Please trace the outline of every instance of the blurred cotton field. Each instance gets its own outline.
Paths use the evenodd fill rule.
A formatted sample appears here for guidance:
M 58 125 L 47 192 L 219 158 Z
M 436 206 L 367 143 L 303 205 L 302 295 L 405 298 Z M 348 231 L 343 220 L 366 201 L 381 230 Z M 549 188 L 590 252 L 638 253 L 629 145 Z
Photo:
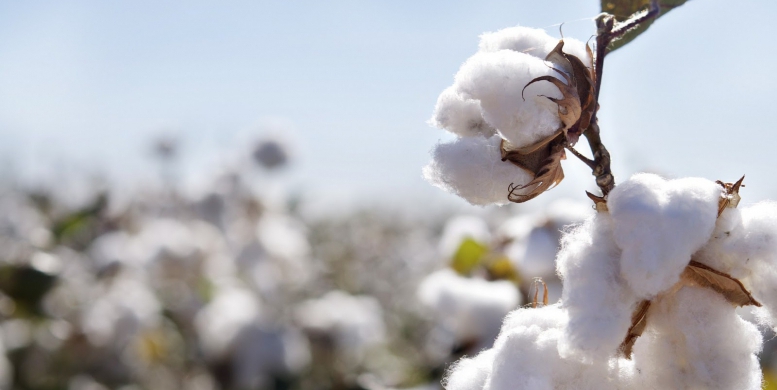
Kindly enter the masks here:
M 10 389 L 342 389 L 439 388 L 444 370 L 458 359 L 491 347 L 506 313 L 532 302 L 536 277 L 547 283 L 549 301 L 559 300 L 561 288 L 553 263 L 562 229 L 594 213 L 589 205 L 560 200 L 540 211 L 500 208 L 467 215 L 441 211 L 422 216 L 377 209 L 322 213 L 306 212 L 305 202 L 273 190 L 273 181 L 293 171 L 293 147 L 266 134 L 233 153 L 241 161 L 215 170 L 196 191 L 177 185 L 174 167 L 180 145 L 174 138 L 159 138 L 153 148 L 161 179 L 128 194 L 99 182 L 84 186 L 67 185 L 76 179 L 63 176 L 62 181 L 32 185 L 6 178 L 0 198 L 0 346 L 0 387 Z

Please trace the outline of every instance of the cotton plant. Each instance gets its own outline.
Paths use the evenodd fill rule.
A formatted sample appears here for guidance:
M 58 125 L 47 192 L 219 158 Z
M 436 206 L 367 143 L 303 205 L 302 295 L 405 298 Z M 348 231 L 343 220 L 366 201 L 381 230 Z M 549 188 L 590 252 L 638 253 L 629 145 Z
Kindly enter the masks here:
M 563 284 L 560 301 L 550 305 L 534 297 L 532 305 L 508 313 L 492 347 L 459 360 L 449 371 L 443 383 L 447 390 L 516 389 L 760 389 L 763 379 L 757 356 L 764 342 L 757 326 L 739 316 L 736 307 L 753 307 L 761 324 L 775 329 L 777 312 L 777 203 L 766 202 L 738 209 L 743 179 L 728 183 L 697 178 L 666 179 L 654 174 L 637 174 L 616 186 L 610 166 L 610 155 L 601 140 L 597 121 L 598 99 L 605 56 L 639 34 L 662 11 L 662 2 L 653 0 L 647 10 L 630 9 L 626 2 L 614 2 L 613 7 L 634 15 L 622 21 L 607 13 L 598 16 L 594 50 L 570 38 L 554 39 L 538 29 L 516 27 L 482 35 L 478 53 L 466 61 L 456 75 L 454 85 L 441 93 L 431 123 L 457 135 L 454 142 L 439 144 L 432 153 L 433 161 L 423 169 L 428 181 L 477 205 L 523 203 L 552 188 L 564 178 L 561 163 L 568 151 L 591 168 L 601 195 L 587 193 L 597 213 L 564 233 L 554 267 Z M 586 157 L 574 147 L 581 138 L 587 139 L 594 158 Z M 521 235 L 520 223 L 514 223 L 513 230 Z

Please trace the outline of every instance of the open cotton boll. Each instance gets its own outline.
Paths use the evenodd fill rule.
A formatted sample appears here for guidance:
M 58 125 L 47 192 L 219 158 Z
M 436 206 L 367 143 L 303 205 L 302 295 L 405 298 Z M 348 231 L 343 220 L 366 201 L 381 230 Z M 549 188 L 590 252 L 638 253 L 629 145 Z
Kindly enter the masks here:
M 476 100 L 465 98 L 456 90 L 455 85 L 445 89 L 438 98 L 433 115 L 429 122 L 430 125 L 447 130 L 462 137 L 484 136 L 488 138 L 494 135 L 496 131 L 491 125 L 486 122 L 481 113 L 480 103 Z
M 495 52 L 501 50 L 510 50 L 525 53 L 543 59 L 549 54 L 560 40 L 549 35 L 545 30 L 519 26 L 504 29 L 494 32 L 485 33 L 480 36 L 479 51 L 484 52 Z M 588 64 L 591 60 L 585 48 L 585 43 L 576 39 L 564 38 L 564 52 L 575 56 L 582 60 L 584 64 Z
M 508 281 L 488 281 L 481 279 L 460 277 L 452 269 L 443 269 L 429 275 L 420 285 L 418 291 L 419 300 L 426 306 L 431 308 L 443 327 L 450 331 L 459 342 L 474 341 L 481 348 L 489 347 L 498 333 L 504 316 L 520 303 L 520 298 L 517 289 L 513 283 Z
M 618 389 L 619 380 L 617 366 L 606 359 L 587 364 L 575 359 L 564 358 L 559 354 L 558 343 L 567 322 L 566 311 L 557 304 L 536 309 L 520 309 L 513 312 L 506 319 L 494 347 L 494 365 L 483 389 L 492 390 L 516 390 L 601 389 Z
M 676 293 L 655 301 L 648 314 L 647 328 L 635 344 L 633 357 L 637 371 L 635 383 L 647 389 L 733 389 L 756 390 L 761 388 L 761 371 L 756 355 L 761 349 L 762 337 L 756 326 L 740 318 L 725 299 L 720 294 L 709 289 L 685 286 Z
M 460 138 L 452 142 L 438 144 L 433 152 L 433 159 L 423 170 L 423 177 L 432 184 L 440 188 L 457 195 L 474 205 L 486 205 L 493 204 L 502 205 L 508 203 L 508 188 L 510 184 L 521 185 L 529 182 L 534 176 L 510 162 L 501 161 L 500 144 L 501 138 L 495 135 L 488 139 L 478 137 Z
M 631 324 L 631 316 L 639 300 L 620 275 L 620 262 L 621 252 L 612 238 L 612 223 L 607 213 L 599 213 L 571 232 L 566 234 L 562 240 L 562 249 L 559 253 L 557 262 L 558 272 L 564 282 L 562 297 L 563 306 L 567 311 L 569 318 L 569 325 L 564 328 L 559 346 L 562 356 L 573 356 L 589 362 L 605 359 L 615 354 L 624 339 Z
M 235 340 L 243 329 L 256 322 L 261 311 L 261 303 L 252 292 L 241 287 L 226 284 L 219 287 L 213 300 L 206 305 L 196 316 L 194 320 L 194 325 L 200 340 L 205 355 L 211 359 L 217 359 L 223 356 L 233 344 Z
M 719 200 L 722 188 L 714 182 L 698 178 L 667 180 L 653 174 L 642 173 L 635 175 L 615 188 L 609 195 L 607 204 L 614 224 L 613 228 L 615 241 L 622 250 L 621 263 L 621 274 L 639 297 L 650 298 L 674 285 L 693 254 L 707 242 L 715 228 Z
M 562 98 L 561 92 L 551 82 L 537 82 L 524 89 L 533 79 L 542 76 L 560 77 L 550 64 L 537 57 L 509 50 L 503 50 L 496 52 L 483 52 L 475 54 L 464 63 L 455 77 L 455 84 L 464 97 L 479 100 L 483 116 L 488 123 L 495 127 L 501 136 L 517 148 L 531 145 L 551 135 L 562 126 L 558 113 L 558 105 L 545 97 Z
M 442 381 L 443 385 L 446 390 L 483 390 L 486 382 L 494 364 L 495 349 L 488 349 L 471 358 L 463 358 L 456 362 L 446 375 Z

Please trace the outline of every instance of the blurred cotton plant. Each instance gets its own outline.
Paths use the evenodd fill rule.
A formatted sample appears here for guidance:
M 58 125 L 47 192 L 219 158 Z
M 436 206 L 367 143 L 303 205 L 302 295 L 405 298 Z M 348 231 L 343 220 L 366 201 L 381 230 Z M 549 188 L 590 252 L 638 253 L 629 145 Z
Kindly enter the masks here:
M 456 76 L 454 85 L 441 93 L 431 123 L 457 135 L 455 142 L 437 145 L 423 175 L 433 184 L 478 205 L 528 201 L 558 184 L 564 177 L 561 164 L 568 151 L 591 168 L 602 195 L 587 194 L 598 212 L 564 233 L 554 267 L 563 284 L 559 302 L 533 300 L 531 307 L 517 309 L 506 316 L 493 346 L 456 362 L 443 383 L 447 390 L 516 389 L 652 389 L 665 388 L 760 389 L 763 374 L 757 356 L 762 347 L 762 336 L 756 325 L 741 318 L 735 308 L 754 305 L 760 324 L 775 328 L 774 301 L 777 283 L 777 215 L 774 204 L 768 202 L 737 210 L 743 178 L 732 183 L 695 178 L 667 180 L 653 174 L 638 174 L 616 186 L 610 167 L 610 155 L 602 143 L 596 118 L 604 57 L 646 29 L 656 17 L 683 2 L 651 0 L 643 11 L 633 2 L 603 2 L 604 10 L 633 15 L 624 21 L 604 12 L 596 18 L 597 32 L 594 50 L 574 39 L 555 40 L 540 30 L 516 27 L 482 35 L 479 52 L 465 62 Z M 518 258 L 513 274 L 527 270 L 548 275 L 553 239 L 532 226 L 530 217 L 519 217 L 503 230 L 528 242 L 506 240 L 502 251 Z M 445 282 L 473 301 L 477 295 L 450 270 L 431 276 L 420 291 L 423 299 L 451 311 L 453 297 L 438 286 Z M 462 251 L 487 253 L 492 250 L 474 245 L 475 237 L 485 237 L 481 222 L 469 221 L 471 235 L 454 256 L 453 268 L 466 275 L 486 263 L 486 276 L 493 276 L 486 261 L 466 262 L 456 258 Z M 587 139 L 594 157 L 588 158 L 574 148 L 581 136 Z M 479 322 L 481 332 L 493 333 L 493 325 Z M 485 295 L 485 285 L 477 290 Z

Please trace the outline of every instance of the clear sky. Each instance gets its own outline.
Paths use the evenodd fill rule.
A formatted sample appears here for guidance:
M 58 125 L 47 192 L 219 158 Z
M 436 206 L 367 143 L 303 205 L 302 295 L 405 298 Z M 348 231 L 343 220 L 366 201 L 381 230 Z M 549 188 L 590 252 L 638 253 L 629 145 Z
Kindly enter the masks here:
M 291 182 L 310 196 L 334 199 L 454 199 L 422 181 L 419 170 L 429 159 L 428 151 L 446 134 L 426 126 L 438 94 L 449 85 L 462 62 L 476 51 L 479 33 L 516 25 L 543 27 L 558 36 L 558 23 L 565 22 L 563 34 L 585 40 L 594 32 L 592 18 L 600 11 L 596 0 L 470 1 L 158 1 L 93 1 L 22 1 L 0 3 L 0 153 L 19 175 L 32 176 L 65 170 L 104 172 L 126 184 L 149 174 L 148 141 L 161 130 L 174 131 L 184 139 L 184 163 L 189 173 L 208 170 L 247 133 L 269 122 L 282 122 L 295 143 L 296 159 Z M 651 170 L 671 176 L 696 176 L 733 181 L 747 172 L 745 201 L 777 197 L 774 109 L 773 93 L 777 85 L 773 23 L 777 14 L 777 1 L 692 0 L 659 20 L 649 31 L 608 58 L 600 100 L 603 137 L 613 156 L 616 181 L 638 170 Z M 580 194 L 594 182 L 578 161 L 567 160 L 567 180 L 554 190 L 558 194 Z

